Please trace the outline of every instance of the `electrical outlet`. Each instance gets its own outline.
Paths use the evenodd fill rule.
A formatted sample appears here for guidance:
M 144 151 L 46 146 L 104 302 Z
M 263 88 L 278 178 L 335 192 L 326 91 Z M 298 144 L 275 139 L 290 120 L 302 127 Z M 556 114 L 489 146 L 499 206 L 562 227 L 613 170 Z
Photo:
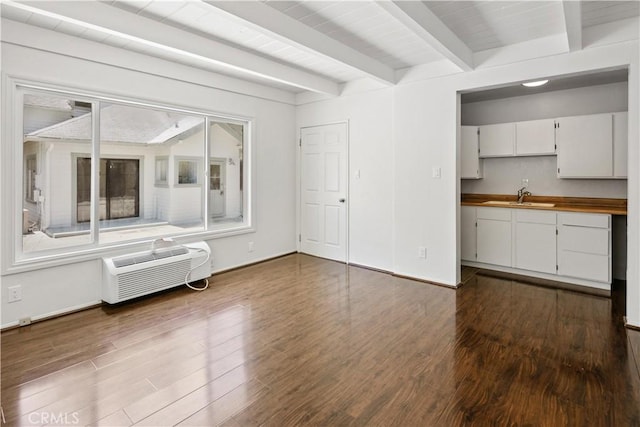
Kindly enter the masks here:
M 31 324 L 31 319 L 30 317 L 27 317 L 19 319 L 19 326 L 26 326 Z
M 16 285 L 8 288 L 8 303 L 16 302 L 21 300 L 22 298 L 22 292 L 21 285 Z
M 426 259 L 427 257 L 427 252 L 426 247 L 419 247 L 418 250 L 418 257 L 422 259 Z
M 250 242 L 248 242 L 248 252 L 253 252 L 254 250 L 254 242 L 252 241 Z
M 523 178 L 521 181 L 522 186 L 526 188 L 527 186 L 528 188 L 529 182 L 528 178 Z

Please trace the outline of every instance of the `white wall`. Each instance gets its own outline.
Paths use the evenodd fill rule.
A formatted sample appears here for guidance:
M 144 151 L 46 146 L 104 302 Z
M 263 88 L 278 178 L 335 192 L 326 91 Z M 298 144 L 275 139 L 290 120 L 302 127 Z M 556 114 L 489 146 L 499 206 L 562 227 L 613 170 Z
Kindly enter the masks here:
M 253 130 L 255 149 L 254 203 L 255 207 L 255 233 L 245 234 L 210 240 L 216 271 L 230 268 L 291 252 L 296 250 L 295 225 L 295 169 L 296 155 L 295 132 L 295 110 L 292 105 L 215 89 L 205 86 L 83 60 L 76 58 L 2 43 L 2 75 L 5 88 L 7 75 L 91 91 L 101 92 L 208 111 L 253 118 L 255 126 Z M 22 317 L 38 318 L 100 301 L 101 261 L 96 259 L 54 267 L 23 272 L 2 276 L 2 327 L 13 325 Z M 15 303 L 7 304 L 7 286 L 22 285 L 23 300 Z M 3 156 L 1 188 L 5 191 L 13 186 L 16 178 L 7 173 L 6 160 Z M 5 225 L 13 220 L 6 212 L 12 201 L 3 196 L 1 219 Z M 7 246 L 12 244 L 12 238 L 3 235 L 2 263 L 8 260 Z M 163 69 L 158 69 L 155 73 L 175 74 L 182 66 L 173 69 L 170 63 Z M 254 242 L 254 251 L 249 254 L 247 246 L 248 241 Z M 103 45 L 92 44 L 93 52 L 99 52 Z M 9 134 L 3 125 L 3 144 Z M 6 91 L 3 91 L 3 106 L 7 106 Z M 210 85 L 216 85 L 215 75 L 211 76 Z M 8 123 L 5 119 L 6 109 L 3 107 L 3 123 Z M 127 249 L 143 249 L 147 244 Z M 50 32 L 50 38 L 56 38 L 57 34 Z M 62 50 L 64 44 L 55 44 Z M 114 48 L 104 47 L 111 52 Z
M 617 83 L 557 91 L 471 103 L 466 103 L 461 106 L 461 121 L 463 125 L 481 125 L 612 112 L 627 111 L 628 97 L 628 85 L 625 81 Z M 557 165 L 556 156 L 538 156 L 536 157 L 493 158 L 483 159 L 483 179 L 475 180 L 462 180 L 462 192 L 481 194 L 513 194 L 520 187 L 521 179 L 529 178 L 529 191 L 536 195 L 619 198 L 627 198 L 627 180 L 618 180 L 558 179 L 556 173 Z
M 393 89 L 385 89 L 352 96 L 346 96 L 326 101 L 300 106 L 297 111 L 297 128 L 321 125 L 348 120 L 349 138 L 349 262 L 390 271 L 393 267 L 392 237 L 393 215 Z M 359 169 L 360 179 L 354 176 Z

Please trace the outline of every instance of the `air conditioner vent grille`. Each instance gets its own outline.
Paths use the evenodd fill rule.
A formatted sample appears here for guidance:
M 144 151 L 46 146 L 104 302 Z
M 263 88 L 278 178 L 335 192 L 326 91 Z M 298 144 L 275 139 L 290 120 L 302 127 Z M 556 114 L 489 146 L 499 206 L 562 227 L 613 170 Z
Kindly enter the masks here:
M 103 258 L 102 291 L 102 298 L 105 302 L 113 304 L 159 291 L 183 285 L 189 273 L 187 281 L 192 282 L 206 278 L 211 275 L 210 247 L 207 243 L 200 241 L 191 243 L 187 246 L 174 246 L 158 248 L 115 257 Z
M 118 298 L 121 300 L 143 295 L 162 289 L 173 286 L 178 283 L 183 282 L 191 267 L 191 261 L 187 259 L 166 264 L 124 273 L 118 274 Z
M 154 252 L 149 252 L 141 254 L 129 255 L 116 258 L 113 259 L 113 265 L 117 268 L 125 267 L 136 264 L 140 264 L 170 257 L 175 256 L 188 254 L 189 250 L 184 247 L 174 247 L 176 248 L 165 249 Z

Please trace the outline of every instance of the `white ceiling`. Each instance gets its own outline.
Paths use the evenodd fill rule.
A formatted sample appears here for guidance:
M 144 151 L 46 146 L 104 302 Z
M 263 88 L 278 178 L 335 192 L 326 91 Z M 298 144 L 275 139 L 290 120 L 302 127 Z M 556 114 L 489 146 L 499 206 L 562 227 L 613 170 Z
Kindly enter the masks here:
M 364 79 L 380 85 L 394 85 L 407 69 L 447 63 L 454 72 L 469 71 L 483 65 L 479 59 L 490 49 L 496 50 L 519 46 L 533 58 L 543 52 L 557 52 L 582 49 L 583 34 L 596 27 L 601 29 L 612 23 L 633 27 L 629 33 L 636 39 L 640 1 L 379 1 L 246 1 L 172 0 L 62 1 L 22 1 L 2 0 L 2 18 L 47 29 L 269 86 L 292 93 L 308 91 L 337 96 L 346 83 Z M 555 45 L 548 49 L 539 50 L 541 41 Z M 538 49 L 527 49 L 527 43 L 537 42 Z
M 564 17 L 562 7 L 562 2 L 558 1 L 438 1 L 436 2 L 424 2 L 430 10 L 466 44 L 474 52 L 501 47 L 529 40 L 562 33 L 565 29 Z

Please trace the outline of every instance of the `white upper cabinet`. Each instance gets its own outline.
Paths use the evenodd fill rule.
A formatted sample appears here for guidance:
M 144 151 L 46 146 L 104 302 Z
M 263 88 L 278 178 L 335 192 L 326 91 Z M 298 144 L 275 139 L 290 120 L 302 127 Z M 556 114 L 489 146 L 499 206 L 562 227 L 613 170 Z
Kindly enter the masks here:
M 480 132 L 479 140 L 480 150 L 480 157 L 504 157 L 513 156 L 515 152 L 515 123 L 504 123 L 500 124 L 479 126 Z
M 610 178 L 627 179 L 628 170 L 628 112 L 623 112 L 608 113 L 567 117 L 477 126 L 462 126 L 461 137 L 461 178 L 482 179 L 482 158 L 499 157 L 530 156 L 557 155 L 557 177 L 562 178 Z M 478 128 L 478 136 L 474 131 Z
M 466 179 L 477 179 L 482 177 L 482 165 L 479 156 L 479 149 L 478 126 L 461 126 L 461 178 Z
M 613 113 L 613 157 L 614 177 L 619 178 L 627 178 L 628 160 L 628 113 L 626 112 Z
M 557 119 L 558 125 L 556 131 L 558 178 L 609 178 L 613 176 L 613 117 L 612 113 L 567 117 Z
M 555 155 L 555 121 L 552 119 L 545 119 L 543 120 L 537 120 L 521 122 L 516 122 L 516 156 Z

